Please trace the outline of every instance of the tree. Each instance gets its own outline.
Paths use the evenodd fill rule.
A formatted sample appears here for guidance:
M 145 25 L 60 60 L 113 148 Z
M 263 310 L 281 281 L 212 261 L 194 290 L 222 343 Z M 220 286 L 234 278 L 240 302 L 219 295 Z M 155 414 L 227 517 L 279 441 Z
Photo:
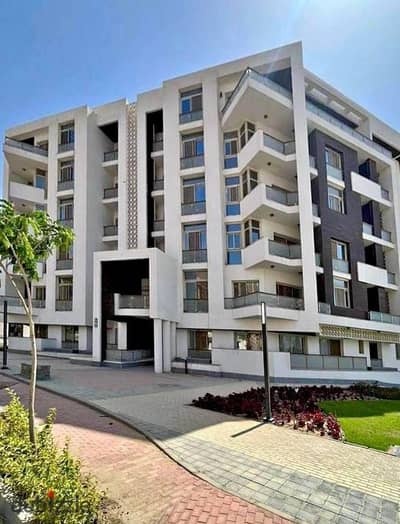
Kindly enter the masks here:
M 36 438 L 34 418 L 35 412 L 35 401 L 37 366 L 37 350 L 32 305 L 31 282 L 39 279 L 38 264 L 45 261 L 57 247 L 68 249 L 72 243 L 74 236 L 72 230 L 61 225 L 53 219 L 44 211 L 34 211 L 20 214 L 15 211 L 13 205 L 8 201 L 0 200 L 0 266 L 13 287 L 23 306 L 29 323 L 29 329 L 31 344 L 31 360 L 32 364 L 29 395 L 29 432 L 32 445 L 36 448 Z M 22 279 L 25 294 L 17 284 Z

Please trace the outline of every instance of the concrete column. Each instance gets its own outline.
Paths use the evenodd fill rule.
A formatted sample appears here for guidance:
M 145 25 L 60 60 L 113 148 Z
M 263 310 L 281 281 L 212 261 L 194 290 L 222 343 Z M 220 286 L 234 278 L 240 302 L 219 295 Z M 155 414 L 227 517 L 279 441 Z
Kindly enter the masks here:
M 176 322 L 171 322 L 170 338 L 171 342 L 171 362 L 176 358 L 177 354 L 177 349 L 176 330 Z
M 154 371 L 157 373 L 163 373 L 163 338 L 162 319 L 153 319 L 154 329 Z
M 80 326 L 79 329 L 79 336 L 78 345 L 79 351 L 84 351 L 91 348 L 91 336 L 89 333 L 89 328 L 85 326 Z
M 128 349 L 127 344 L 127 323 L 125 322 L 118 322 L 117 325 L 117 346 L 119 350 L 126 350 Z
M 171 372 L 171 321 L 163 321 L 163 359 L 163 372 Z

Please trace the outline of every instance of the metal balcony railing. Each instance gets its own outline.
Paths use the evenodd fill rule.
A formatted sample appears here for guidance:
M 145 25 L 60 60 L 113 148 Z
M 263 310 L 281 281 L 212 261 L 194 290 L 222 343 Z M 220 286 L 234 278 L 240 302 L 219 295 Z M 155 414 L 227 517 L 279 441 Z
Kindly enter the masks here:
M 264 140 L 264 145 L 282 154 L 287 155 L 295 153 L 295 141 L 282 142 L 282 141 L 266 133 L 263 134 Z
M 378 312 L 374 311 L 369 311 L 369 320 L 374 321 L 393 324 L 400 325 L 400 316 L 394 315 L 387 313 Z
M 79 348 L 79 343 L 75 341 L 62 341 L 61 344 L 61 348 L 67 350 L 77 351 Z
M 104 199 L 117 198 L 118 196 L 118 187 L 113 187 L 109 188 L 105 188 L 104 190 L 103 197 Z
M 179 124 L 183 124 L 195 121 L 200 120 L 203 118 L 203 110 L 201 109 L 199 110 L 186 113 L 181 113 L 179 116 Z
M 282 189 L 274 188 L 266 186 L 266 195 L 267 199 L 275 201 L 285 205 L 290 206 L 298 205 L 298 192 L 289 192 Z
M 195 155 L 197 156 L 187 157 L 182 157 L 180 160 L 180 165 L 181 169 L 188 169 L 193 168 L 200 167 L 204 166 L 204 155 Z
M 308 100 L 306 103 L 307 110 L 308 110 L 327 121 L 340 128 L 347 133 L 366 144 L 368 146 L 385 155 L 386 156 L 391 158 L 392 156 L 391 152 L 379 144 L 375 142 L 368 137 L 357 131 L 339 120 L 322 109 L 318 107 Z
M 304 303 L 303 299 L 261 292 L 255 292 L 250 294 L 236 297 L 226 298 L 224 300 L 224 305 L 225 309 L 233 309 L 260 304 L 263 302 L 270 307 L 277 307 L 287 309 L 301 310 L 304 309 Z
M 34 308 L 38 308 L 40 309 L 45 308 L 45 300 L 41 299 L 32 299 L 32 307 Z
M 74 142 L 68 142 L 70 143 L 60 144 L 58 146 L 58 153 L 61 153 L 73 150 L 74 148 Z
M 48 157 L 48 153 L 47 149 L 41 148 L 43 147 L 33 145 L 20 141 L 10 138 L 5 137 L 4 145 L 12 147 L 43 156 Z
M 117 161 L 118 159 L 118 150 L 111 150 L 113 151 L 104 152 L 103 162 Z
M 370 358 L 372 359 L 370 359 L 371 364 L 371 368 L 374 369 L 382 369 L 383 367 L 383 360 L 379 358 L 375 359 Z
M 161 132 L 155 134 L 154 139 L 152 145 L 152 152 L 156 152 L 164 150 L 163 149 L 163 133 Z
M 363 233 L 370 235 L 374 235 L 373 230 L 373 225 L 368 223 L 363 222 L 362 226 L 363 230 Z
M 153 180 L 153 190 L 163 190 L 164 188 L 164 178 L 160 179 L 157 179 Z
M 7 305 L 13 307 L 23 307 L 22 304 L 21 300 L 17 297 L 10 296 L 6 296 L 2 295 L 4 296 L 0 296 L 0 305 L 3 305 L 5 301 L 7 301 Z
M 388 241 L 391 242 L 391 232 L 383 229 L 381 231 L 381 236 L 382 240 Z
M 318 309 L 319 313 L 324 314 L 331 314 L 331 308 L 330 304 L 322 302 L 318 302 Z
M 56 262 L 56 270 L 72 269 L 73 267 L 73 259 L 71 258 L 69 259 L 57 259 Z
M 364 357 L 338 356 L 312 355 L 294 354 L 290 354 L 290 364 L 292 369 L 316 369 L 320 370 L 324 369 L 331 370 L 367 370 L 367 359 Z
M 196 250 L 183 250 L 182 253 L 182 262 L 185 263 L 200 263 L 207 262 L 207 249 L 200 249 Z
M 56 310 L 59 311 L 72 311 L 72 300 L 56 300 Z
M 119 295 L 119 308 L 124 309 L 148 309 L 150 305 L 150 299 L 149 295 Z
M 195 313 L 207 313 L 208 311 L 208 299 L 184 299 L 184 312 Z
M 182 215 L 200 214 L 206 212 L 206 201 L 198 201 L 196 202 L 192 202 L 182 203 L 181 207 L 182 213 Z
M 270 79 L 251 68 L 247 68 L 243 73 L 234 89 L 231 94 L 229 98 L 222 109 L 222 113 L 225 113 L 233 101 L 240 89 L 247 79 L 253 79 L 270 88 L 279 93 L 287 98 L 291 99 L 292 95 L 291 92 L 279 84 Z
M 108 236 L 114 236 L 118 235 L 118 226 L 116 225 L 107 225 L 103 227 L 103 235 L 107 237 Z
M 58 191 L 62 191 L 69 190 L 74 188 L 74 180 L 72 179 L 73 180 L 58 181 L 57 188 Z
M 290 245 L 281 243 L 273 240 L 268 240 L 269 254 L 278 256 L 290 259 L 297 259 L 301 258 L 301 248 L 300 244 L 292 244 Z

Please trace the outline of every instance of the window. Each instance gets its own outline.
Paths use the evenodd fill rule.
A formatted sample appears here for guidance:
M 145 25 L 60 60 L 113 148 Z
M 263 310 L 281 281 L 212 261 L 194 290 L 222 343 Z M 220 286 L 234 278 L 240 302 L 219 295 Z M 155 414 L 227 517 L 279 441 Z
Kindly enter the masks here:
M 362 340 L 359 340 L 358 342 L 359 350 L 359 354 L 364 354 L 364 344 Z
M 330 339 L 320 338 L 320 354 L 324 356 L 341 356 L 341 343 L 340 339 Z
M 341 279 L 335 277 L 333 280 L 334 294 L 334 302 L 335 306 L 350 308 L 350 298 L 349 281 Z
M 255 126 L 253 123 L 249 122 L 244 122 L 240 128 L 240 148 L 242 149 L 255 133 Z
M 328 207 L 333 210 L 340 213 L 345 214 L 344 199 L 344 191 L 328 184 Z
M 60 199 L 59 202 L 59 220 L 64 221 L 73 220 L 73 198 L 68 198 L 66 199 Z
M 325 157 L 327 176 L 330 176 L 343 181 L 343 169 L 342 154 L 326 146 L 325 151 Z
M 250 280 L 248 281 L 234 281 L 233 284 L 233 296 L 236 297 L 246 296 L 250 294 L 255 293 L 259 291 L 259 281 L 257 280 Z
M 292 286 L 288 284 L 278 283 L 276 283 L 276 293 L 278 296 L 282 296 L 289 297 L 297 299 L 301 299 L 303 295 L 303 291 L 301 287 L 296 286 Z
M 253 190 L 258 184 L 258 175 L 257 171 L 251 169 L 247 169 L 247 170 L 243 172 L 241 176 L 242 178 L 242 190 L 243 198 Z
M 208 276 L 207 271 L 184 271 L 185 294 L 185 298 L 190 299 L 197 299 L 208 300 Z
M 203 133 L 195 133 L 197 134 L 183 135 L 182 138 L 182 158 L 188 158 L 198 156 L 202 156 L 204 153 L 204 148 Z
M 46 299 L 46 287 L 44 286 L 38 286 L 34 287 L 34 299 L 36 300 L 45 301 Z
M 64 182 L 73 181 L 74 179 L 74 163 L 73 158 L 69 160 L 61 161 L 59 164 L 59 176 L 58 181 L 60 182 Z
M 262 338 L 260 332 L 235 332 L 235 349 L 243 350 L 258 351 L 262 350 Z
M 238 175 L 233 177 L 225 177 L 225 187 L 226 209 L 226 216 L 239 215 L 240 213 L 240 179 Z
M 187 225 L 184 226 L 183 242 L 184 250 L 203 250 L 207 249 L 207 243 L 206 224 L 202 222 L 201 224 Z
M 191 113 L 201 111 L 202 109 L 202 88 L 192 89 L 181 93 L 180 108 L 181 115 L 187 115 Z M 184 120 L 180 122 L 183 123 L 191 120 Z
M 260 222 L 257 220 L 247 220 L 244 224 L 244 234 L 245 246 L 248 246 L 253 243 L 260 239 Z
M 153 169 L 154 175 L 153 180 L 156 181 L 163 181 L 164 179 L 164 170 L 163 159 L 161 158 L 156 158 L 154 159 L 153 160 Z
M 192 178 L 183 180 L 183 187 L 182 189 L 183 197 L 182 214 L 185 215 L 190 214 L 205 213 L 205 181 L 204 177 Z
M 229 169 L 238 167 L 237 166 L 238 142 L 238 135 L 237 131 L 232 131 L 224 133 L 224 169 Z
M 39 169 L 36 170 L 35 183 L 35 187 L 46 190 L 46 171 Z
M 63 343 L 67 343 L 78 344 L 79 340 L 79 330 L 78 326 L 62 326 L 62 341 Z
M 331 249 L 333 270 L 338 271 L 345 273 L 349 273 L 348 251 L 348 247 L 346 243 L 332 239 L 331 240 Z
M 395 344 L 396 360 L 400 360 L 400 344 L 398 343 Z
M 43 339 L 47 339 L 48 337 L 48 326 L 44 324 L 35 324 L 35 336 L 38 338 Z
M 153 211 L 154 221 L 159 222 L 163 222 L 164 220 L 164 197 L 162 196 L 160 197 L 155 197 L 153 200 Z
M 8 333 L 9 337 L 16 337 L 20 338 L 25 336 L 29 336 L 29 327 L 26 325 L 18 323 L 11 323 L 10 321 L 8 328 Z
M 230 265 L 237 264 L 241 264 L 241 224 L 226 224 L 226 238 L 227 260 L 227 264 Z
M 283 352 L 287 352 L 295 354 L 305 354 L 305 341 L 303 336 L 290 334 L 279 334 L 279 351 Z
M 65 144 L 69 144 L 74 143 L 74 122 L 70 122 L 65 124 L 60 125 L 60 144 L 64 145 Z
M 63 248 L 59 248 L 58 253 L 57 260 L 72 260 L 73 258 L 73 247 L 72 245 L 67 249 Z
M 73 283 L 72 276 L 67 276 L 61 277 L 61 276 L 57 278 L 57 300 L 64 301 L 72 301 L 73 295 Z
M 212 346 L 212 332 L 204 330 L 189 330 L 189 349 L 194 350 L 200 351 L 207 350 L 211 350 Z

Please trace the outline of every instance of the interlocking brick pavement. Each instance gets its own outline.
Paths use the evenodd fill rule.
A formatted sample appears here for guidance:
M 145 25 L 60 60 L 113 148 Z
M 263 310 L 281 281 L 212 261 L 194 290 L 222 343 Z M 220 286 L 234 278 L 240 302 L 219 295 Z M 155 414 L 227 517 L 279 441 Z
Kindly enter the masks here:
M 276 524 L 290 523 L 285 519 L 216 488 L 197 478 L 171 460 L 166 455 L 139 433 L 122 423 L 103 415 L 89 407 L 48 392 L 38 390 L 37 399 L 37 411 L 39 418 L 43 419 L 49 408 L 55 406 L 57 410 L 57 418 L 54 431 L 58 443 L 62 445 L 67 437 L 70 441 L 71 451 L 81 459 L 85 468 L 97 477 L 101 488 L 107 491 L 107 497 L 119 503 L 118 513 L 123 523 L 152 524 L 182 523 L 191 524 L 197 523 L 218 524 L 226 523 L 249 524 L 253 523 Z M 28 389 L 26 384 L 16 383 L 12 387 L 25 403 L 27 399 Z M 4 405 L 8 399 L 5 391 L 0 389 L 0 405 Z

